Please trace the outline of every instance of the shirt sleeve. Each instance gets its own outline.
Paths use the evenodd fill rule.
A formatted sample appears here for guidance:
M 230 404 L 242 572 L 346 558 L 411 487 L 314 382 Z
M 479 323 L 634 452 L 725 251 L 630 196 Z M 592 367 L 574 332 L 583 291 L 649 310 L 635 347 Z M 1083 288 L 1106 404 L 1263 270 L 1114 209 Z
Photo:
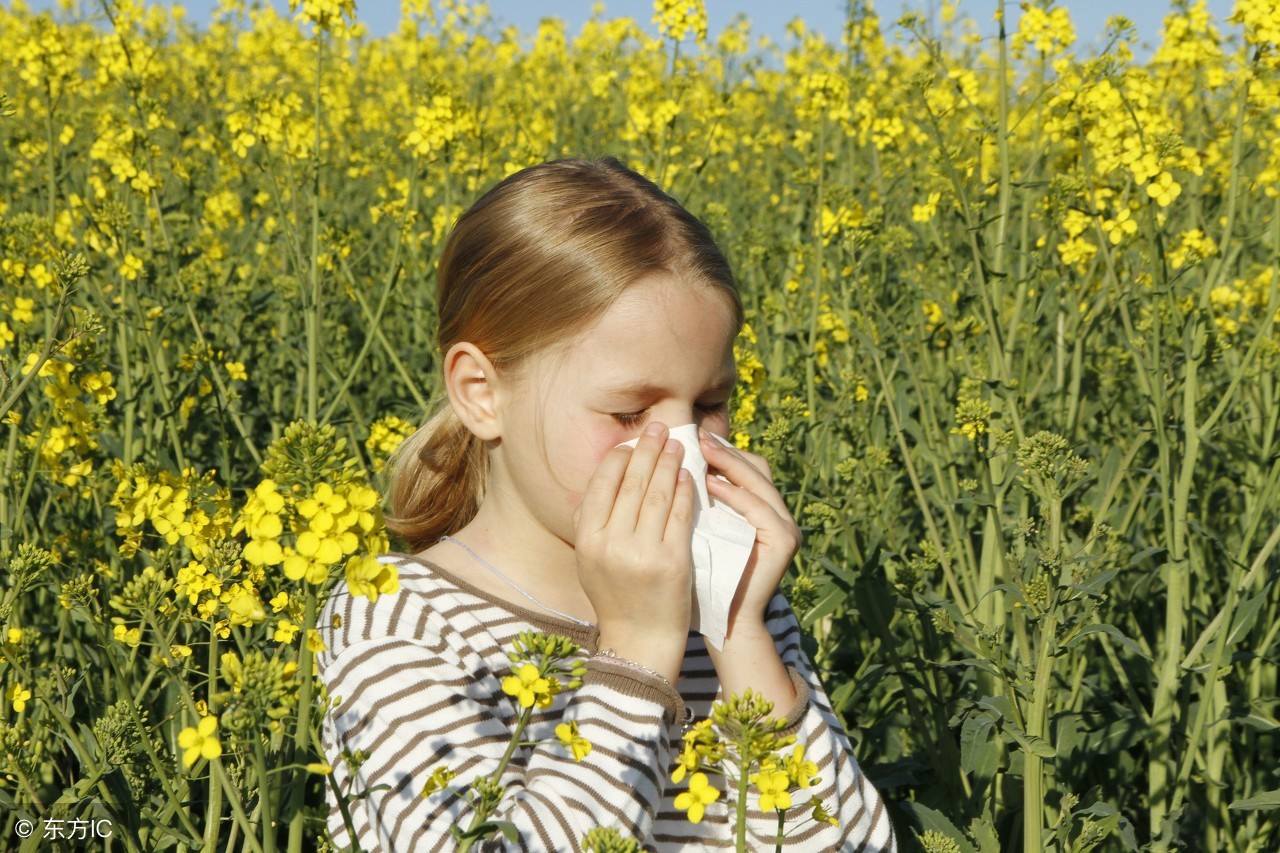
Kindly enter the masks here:
M 802 849 L 877 851 L 897 851 L 896 836 L 879 793 L 860 768 L 845 733 L 808 658 L 801 646 L 801 630 L 797 619 L 782 593 L 776 594 L 766 613 L 766 625 L 796 688 L 797 698 L 785 715 L 789 723 L 782 733 L 796 735 L 796 744 L 783 752 L 789 757 L 796 746 L 804 745 L 804 759 L 818 765 L 819 784 L 793 793 L 787 826 L 795 826 L 805 819 L 804 827 L 787 833 L 787 844 Z M 777 831 L 776 813 L 748 808 L 749 831 L 761 844 L 774 845 Z M 838 827 L 806 820 L 815 799 L 822 802 L 827 812 L 839 820 Z M 749 805 L 759 802 L 752 796 Z
M 330 697 L 337 697 L 323 724 L 322 742 L 335 777 L 349 799 L 352 823 L 366 851 L 455 850 L 450 826 L 468 827 L 474 814 L 469 800 L 458 789 L 495 771 L 512 738 L 518 705 L 501 690 L 501 678 L 509 673 L 479 672 L 466 666 L 446 646 L 394 636 L 360 641 L 342 650 L 323 670 Z M 537 709 L 521 741 L 553 740 L 518 748 L 501 779 L 507 791 L 491 819 L 510 821 L 519 831 L 520 841 L 487 843 L 482 849 L 578 850 L 584 833 L 598 825 L 615 827 L 645 839 L 668 780 L 665 771 L 672 763 L 683 703 L 673 688 L 639 671 L 589 659 L 581 688 L 559 694 L 550 708 Z M 579 763 L 555 738 L 555 724 L 572 720 L 593 748 Z M 448 789 L 424 798 L 421 793 L 433 770 L 444 765 L 456 774 Z M 329 824 L 339 848 L 351 842 L 336 805 Z M 354 774 L 341 765 L 343 751 L 364 755 Z

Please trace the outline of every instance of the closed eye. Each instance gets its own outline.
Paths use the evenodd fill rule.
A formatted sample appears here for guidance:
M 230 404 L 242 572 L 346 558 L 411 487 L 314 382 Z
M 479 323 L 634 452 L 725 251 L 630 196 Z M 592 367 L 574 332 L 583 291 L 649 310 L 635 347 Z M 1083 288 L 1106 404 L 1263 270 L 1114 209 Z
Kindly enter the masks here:
M 641 423 L 644 419 L 648 409 L 633 413 L 615 413 L 611 416 L 620 424 L 626 426 L 635 426 Z
M 631 427 L 637 426 L 645 420 L 649 410 L 645 409 L 636 412 L 626 413 L 615 413 L 611 415 L 620 425 Z M 712 404 L 698 404 L 694 407 L 705 414 L 715 414 L 727 409 L 727 400 Z

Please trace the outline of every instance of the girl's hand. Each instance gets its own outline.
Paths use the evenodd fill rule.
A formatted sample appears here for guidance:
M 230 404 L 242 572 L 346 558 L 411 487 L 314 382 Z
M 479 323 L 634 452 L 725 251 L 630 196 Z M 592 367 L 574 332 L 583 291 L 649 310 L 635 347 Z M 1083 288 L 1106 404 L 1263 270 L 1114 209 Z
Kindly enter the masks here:
M 706 480 L 709 494 L 743 515 L 757 529 L 756 542 L 731 606 L 729 622 L 731 638 L 739 629 L 749 632 L 763 629 L 765 612 L 782 578 L 803 541 L 802 532 L 790 513 L 773 482 L 769 464 L 763 457 L 728 447 L 712 438 L 705 429 L 699 428 L 700 445 L 709 467 L 728 477 L 728 483 L 708 471 Z
M 668 437 L 667 426 L 655 422 L 648 427 L 634 448 L 617 446 L 606 455 L 589 481 L 577 514 L 575 546 L 579 581 L 595 611 L 600 635 L 599 646 L 662 673 L 674 684 L 680 671 L 690 623 L 692 559 L 691 552 L 694 488 L 687 472 L 680 468 L 683 446 Z

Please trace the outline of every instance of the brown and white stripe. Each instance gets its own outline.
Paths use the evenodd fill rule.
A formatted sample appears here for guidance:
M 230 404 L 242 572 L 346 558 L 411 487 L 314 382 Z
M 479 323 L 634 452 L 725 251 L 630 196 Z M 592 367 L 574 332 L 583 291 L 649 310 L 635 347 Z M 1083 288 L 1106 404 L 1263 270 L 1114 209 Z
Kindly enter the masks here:
M 374 601 L 352 596 L 341 583 L 322 612 L 318 624 L 327 649 L 317 656 L 320 674 L 335 702 L 323 721 L 322 742 L 339 787 L 350 799 L 349 810 L 360 847 L 367 851 L 452 850 L 451 825 L 467 826 L 472 812 L 465 798 L 446 790 L 426 798 L 419 795 L 431 771 L 443 763 L 456 773 L 457 788 L 492 772 L 509 744 L 519 707 L 500 687 L 510 668 L 506 652 L 521 631 L 534 630 L 567 635 L 589 652 L 596 650 L 596 630 L 500 601 L 437 566 L 409 555 L 389 554 L 378 558 L 399 568 L 400 591 Z M 695 825 L 672 802 L 685 786 L 670 783 L 687 704 L 696 719 L 707 716 L 721 689 L 701 635 L 691 631 L 677 692 L 657 679 L 601 659 L 590 659 L 582 688 L 559 694 L 550 708 L 536 712 L 523 740 L 555 740 L 554 727 L 572 719 L 593 748 L 579 763 L 557 744 L 518 748 L 503 775 L 507 793 L 497 818 L 514 823 L 521 839 L 511 850 L 578 851 L 582 836 L 594 826 L 612 826 L 643 841 L 646 850 L 714 850 L 734 847 L 730 822 L 736 791 L 719 781 L 724 793 Z M 797 702 L 785 715 L 807 758 L 820 767 L 821 784 L 808 791 L 841 821 L 839 827 L 809 822 L 790 838 L 795 850 L 896 851 L 895 835 L 878 793 L 861 771 L 800 642 L 799 625 L 780 592 L 770 605 L 766 622 L 797 689 Z M 748 809 L 751 846 L 773 848 L 777 815 Z M 331 789 L 328 827 L 340 850 L 353 843 Z M 353 776 L 341 754 L 359 751 L 368 755 Z M 795 798 L 794 815 L 800 815 L 808 801 L 803 793 Z

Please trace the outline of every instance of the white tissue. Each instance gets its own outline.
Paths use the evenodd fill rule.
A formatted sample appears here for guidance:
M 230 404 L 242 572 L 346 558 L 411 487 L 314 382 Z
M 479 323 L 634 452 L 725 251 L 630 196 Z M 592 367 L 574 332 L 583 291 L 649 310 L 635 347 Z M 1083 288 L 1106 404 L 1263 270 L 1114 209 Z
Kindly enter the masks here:
M 740 513 L 710 496 L 705 483 L 708 465 L 700 449 L 696 423 L 670 428 L 669 437 L 678 441 L 685 447 L 681 466 L 690 472 L 695 490 L 694 523 L 692 545 L 694 607 L 691 616 L 691 626 L 719 651 L 727 633 L 731 604 L 755 543 L 756 530 Z M 639 439 L 634 439 L 623 444 L 634 448 Z M 723 444 L 732 447 L 724 438 L 711 434 Z

